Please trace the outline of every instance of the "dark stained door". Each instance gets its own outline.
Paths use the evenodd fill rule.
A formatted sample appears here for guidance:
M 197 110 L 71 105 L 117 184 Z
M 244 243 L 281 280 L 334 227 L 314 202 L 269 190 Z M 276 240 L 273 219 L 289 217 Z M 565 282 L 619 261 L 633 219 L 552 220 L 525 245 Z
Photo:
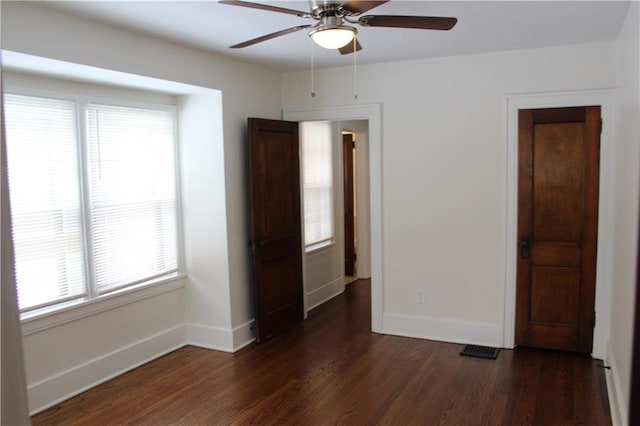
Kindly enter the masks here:
M 354 276 L 355 272 L 355 225 L 354 202 L 354 157 L 353 153 L 354 149 L 354 139 L 352 134 L 343 134 L 343 152 L 344 208 L 345 271 L 345 276 Z
M 304 315 L 302 272 L 302 260 L 300 198 L 298 123 L 254 118 L 248 118 L 250 153 L 250 190 L 251 242 L 256 328 L 256 340 L 260 342 L 287 329 L 302 320 Z
M 518 230 L 519 252 L 517 267 L 516 345 L 591 353 L 593 340 L 597 237 L 600 128 L 601 124 L 600 107 L 587 107 L 523 110 L 519 112 Z

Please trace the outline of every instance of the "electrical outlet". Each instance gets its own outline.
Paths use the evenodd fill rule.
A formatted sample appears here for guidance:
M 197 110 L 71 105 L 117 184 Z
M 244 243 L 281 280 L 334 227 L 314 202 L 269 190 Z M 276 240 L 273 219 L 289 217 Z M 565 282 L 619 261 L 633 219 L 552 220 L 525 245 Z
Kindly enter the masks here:
M 425 296 L 424 289 L 417 289 L 416 292 L 416 303 L 423 304 L 425 301 Z

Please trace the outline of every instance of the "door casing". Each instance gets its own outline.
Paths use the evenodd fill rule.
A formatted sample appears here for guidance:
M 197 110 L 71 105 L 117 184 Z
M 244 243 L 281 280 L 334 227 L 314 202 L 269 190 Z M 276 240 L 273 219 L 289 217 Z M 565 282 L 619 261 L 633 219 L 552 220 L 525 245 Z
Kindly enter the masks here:
M 371 271 L 371 313 L 372 331 L 381 333 L 383 331 L 382 324 L 383 302 L 382 298 L 383 288 L 382 225 L 382 197 L 381 184 L 382 180 L 381 155 L 381 104 L 363 104 L 363 105 L 341 106 L 311 109 L 292 109 L 283 111 L 283 119 L 289 121 L 317 121 L 322 120 L 333 121 L 368 120 L 369 144 L 370 205 L 370 223 L 371 237 L 370 241 Z M 305 291 L 305 312 L 309 308 L 306 298 L 306 288 Z
M 613 177 L 612 129 L 613 125 L 613 90 L 594 90 L 589 91 L 546 93 L 508 96 L 506 100 L 507 126 L 506 140 L 507 144 L 506 197 L 505 286 L 504 297 L 503 347 L 514 348 L 515 328 L 516 279 L 516 266 L 518 253 L 517 240 L 517 221 L 518 123 L 518 110 L 523 109 L 573 107 L 571 106 L 600 105 L 603 122 L 603 130 L 601 135 L 600 160 L 600 186 L 597 263 L 595 309 L 597 313 L 592 354 L 595 358 L 605 359 L 606 355 L 611 313 L 611 283 L 610 278 L 612 267 L 613 233 L 612 209 Z

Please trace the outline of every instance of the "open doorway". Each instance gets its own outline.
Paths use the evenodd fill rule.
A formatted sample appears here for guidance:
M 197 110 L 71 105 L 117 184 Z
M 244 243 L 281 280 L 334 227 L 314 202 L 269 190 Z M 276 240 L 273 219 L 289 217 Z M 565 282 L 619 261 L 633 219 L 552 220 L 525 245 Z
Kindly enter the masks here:
M 368 124 L 366 120 L 344 122 L 335 120 L 311 121 L 300 122 L 301 179 L 301 191 L 303 227 L 305 238 L 303 250 L 303 277 L 306 312 L 343 292 L 346 285 L 360 278 L 370 278 L 370 240 L 368 164 L 361 164 L 368 161 Z
M 373 332 L 382 332 L 383 257 L 382 252 L 382 204 L 381 181 L 381 106 L 377 104 L 366 104 L 338 107 L 328 107 L 313 109 L 293 109 L 283 111 L 284 120 L 303 122 L 301 121 L 325 120 L 336 121 L 361 120 L 367 123 L 366 135 L 367 145 L 367 154 L 365 158 L 358 153 L 358 164 L 366 164 L 366 169 L 359 169 L 359 173 L 366 173 L 368 203 L 365 207 L 368 221 L 366 225 L 359 221 L 356 232 L 364 228 L 368 237 L 368 268 L 371 279 L 371 324 Z M 307 294 L 305 298 L 305 307 L 307 312 L 313 304 Z M 361 254 L 363 241 L 358 237 L 359 250 Z M 362 273 L 362 262 L 363 258 L 362 254 L 358 270 Z M 303 268 L 303 276 L 307 273 Z M 357 208 L 361 213 L 364 210 Z M 359 185 L 360 191 L 363 185 Z M 358 215 L 362 218 L 362 214 Z
M 343 163 L 343 195 L 344 201 L 343 205 L 344 219 L 344 279 L 346 285 L 356 280 L 357 243 L 355 230 L 356 218 L 355 197 L 356 191 L 355 182 L 355 134 L 351 132 L 342 131 Z
M 365 120 L 341 121 L 340 126 L 342 130 L 342 160 L 343 188 L 344 201 L 343 205 L 344 221 L 344 265 L 345 285 L 359 279 L 367 279 L 371 277 L 370 265 L 369 230 L 369 190 L 368 167 L 368 122 Z

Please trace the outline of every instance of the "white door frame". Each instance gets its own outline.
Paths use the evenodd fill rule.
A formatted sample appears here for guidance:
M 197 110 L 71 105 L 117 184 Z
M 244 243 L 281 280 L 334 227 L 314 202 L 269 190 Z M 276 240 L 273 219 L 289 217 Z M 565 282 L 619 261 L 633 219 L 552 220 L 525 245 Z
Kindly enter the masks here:
M 307 109 L 289 109 L 283 111 L 283 119 L 290 121 L 314 121 L 323 120 L 332 121 L 367 120 L 369 124 L 369 165 L 370 187 L 370 214 L 371 278 L 371 315 L 372 331 L 380 333 L 382 329 L 382 322 L 383 302 L 382 298 L 383 288 L 382 226 L 382 202 L 381 177 L 382 173 L 381 162 L 381 104 L 364 104 L 362 105 L 342 106 Z
M 613 242 L 613 201 L 612 197 L 614 185 L 613 164 L 614 153 L 613 134 L 613 108 L 614 90 L 601 90 L 513 95 L 506 98 L 507 130 L 506 140 L 507 144 L 506 221 L 504 314 L 503 347 L 513 348 L 515 339 L 516 273 L 516 265 L 518 252 L 517 241 L 517 205 L 518 139 L 518 110 L 525 109 L 600 105 L 603 122 L 600 151 L 599 212 L 597 254 L 596 292 L 595 309 L 597 313 L 597 320 L 595 325 L 592 356 L 603 360 L 606 355 L 606 347 L 609 334 L 611 315 L 611 281 Z

